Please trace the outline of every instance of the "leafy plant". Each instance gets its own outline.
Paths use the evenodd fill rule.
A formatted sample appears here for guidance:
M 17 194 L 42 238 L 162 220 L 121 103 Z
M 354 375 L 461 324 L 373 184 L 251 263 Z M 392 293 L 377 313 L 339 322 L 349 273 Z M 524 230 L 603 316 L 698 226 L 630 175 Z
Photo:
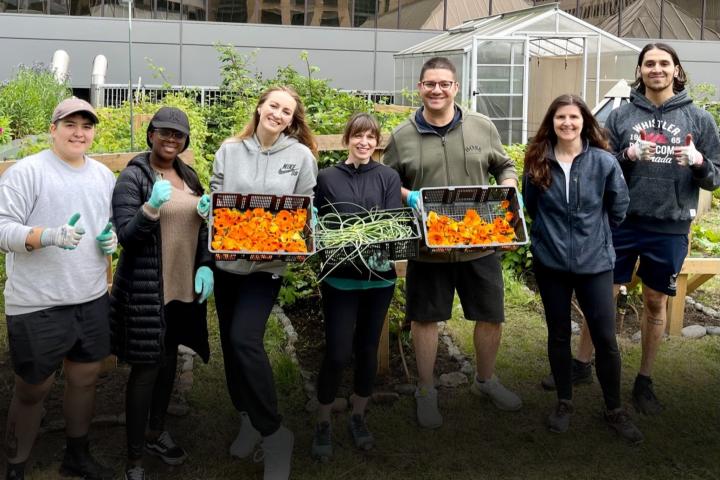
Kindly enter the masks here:
M 0 146 L 9 143 L 12 139 L 12 131 L 10 127 L 10 117 L 0 116 Z
M 704 227 L 698 224 L 692 224 L 692 249 L 697 250 L 709 256 L 720 256 L 720 231 Z
M 278 302 L 283 308 L 292 305 L 300 299 L 316 296 L 319 298 L 319 290 L 316 273 L 310 266 L 309 261 L 302 264 L 290 264 L 285 273 L 278 297 Z
M 41 63 L 37 63 L 30 66 L 20 65 L 17 69 L 15 76 L 0 87 L 0 115 L 10 119 L 10 128 L 15 138 L 21 138 L 27 135 L 47 132 L 53 110 L 60 101 L 71 96 L 71 91 L 66 83 L 58 83 L 50 67 Z

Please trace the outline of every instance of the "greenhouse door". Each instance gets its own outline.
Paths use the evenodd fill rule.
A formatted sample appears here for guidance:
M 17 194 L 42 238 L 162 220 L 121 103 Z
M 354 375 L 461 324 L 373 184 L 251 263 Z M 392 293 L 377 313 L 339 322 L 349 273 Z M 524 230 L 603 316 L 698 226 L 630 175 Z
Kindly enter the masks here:
M 527 70 L 529 39 L 514 37 L 491 37 L 475 36 L 473 42 L 471 61 L 471 105 L 474 110 L 490 117 L 497 128 L 503 144 L 527 143 L 527 104 L 528 74 Z

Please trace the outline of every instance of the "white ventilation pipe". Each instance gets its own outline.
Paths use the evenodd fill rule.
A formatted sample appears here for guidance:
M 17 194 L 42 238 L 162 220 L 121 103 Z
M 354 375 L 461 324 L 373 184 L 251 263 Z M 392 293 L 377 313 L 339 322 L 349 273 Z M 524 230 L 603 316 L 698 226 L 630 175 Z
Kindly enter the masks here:
M 56 79 L 59 83 L 63 83 L 67 80 L 68 76 L 69 68 L 69 63 L 70 59 L 68 53 L 63 50 L 56 50 L 53 55 L 52 59 L 51 68 L 54 74 Z
M 91 78 L 90 99 L 92 105 L 97 108 L 104 106 L 103 89 L 105 82 L 108 64 L 107 59 L 104 55 L 100 54 L 94 58 Z

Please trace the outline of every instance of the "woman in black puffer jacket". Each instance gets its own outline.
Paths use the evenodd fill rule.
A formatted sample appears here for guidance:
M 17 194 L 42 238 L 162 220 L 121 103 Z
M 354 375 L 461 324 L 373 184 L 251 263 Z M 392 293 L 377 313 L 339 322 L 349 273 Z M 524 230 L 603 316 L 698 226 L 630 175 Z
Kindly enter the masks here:
M 189 146 L 189 123 L 186 115 L 179 109 L 164 107 L 153 117 L 147 131 L 147 142 L 152 151 L 136 156 L 120 174 L 113 195 L 113 220 L 123 249 L 115 273 L 111 295 L 111 336 L 113 353 L 132 366 L 126 393 L 126 424 L 128 448 L 128 461 L 125 478 L 129 480 L 145 479 L 141 461 L 144 450 L 156 455 L 169 464 L 175 465 L 184 462 L 186 454 L 164 430 L 164 420 L 175 378 L 178 345 L 183 344 L 195 350 L 206 363 L 209 358 L 209 351 L 205 302 L 213 287 L 212 261 L 207 248 L 208 228 L 196 210 L 203 191 L 196 173 L 177 156 Z

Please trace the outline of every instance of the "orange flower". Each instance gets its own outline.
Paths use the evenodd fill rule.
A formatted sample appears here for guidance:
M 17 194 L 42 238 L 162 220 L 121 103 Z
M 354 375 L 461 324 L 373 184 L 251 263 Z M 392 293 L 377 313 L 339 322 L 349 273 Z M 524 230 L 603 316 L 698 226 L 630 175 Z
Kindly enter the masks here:
M 307 209 L 301 209 L 293 211 L 283 210 L 274 215 L 262 208 L 240 211 L 233 209 L 222 208 L 214 210 L 212 230 L 213 238 L 211 245 L 213 249 L 217 250 L 247 252 L 307 252 L 307 246 L 301 234 L 304 229 L 307 219 Z
M 492 243 L 509 243 L 514 240 L 515 234 L 512 226 L 507 222 L 513 218 L 512 212 L 506 212 L 503 216 L 494 218 L 489 224 L 482 218 L 475 209 L 467 209 L 462 220 L 457 221 L 450 217 L 444 215 L 440 215 L 433 211 L 429 211 L 426 224 L 427 228 L 427 240 L 429 245 L 448 246 L 473 245 L 486 245 Z M 507 208 L 508 202 L 501 202 Z

